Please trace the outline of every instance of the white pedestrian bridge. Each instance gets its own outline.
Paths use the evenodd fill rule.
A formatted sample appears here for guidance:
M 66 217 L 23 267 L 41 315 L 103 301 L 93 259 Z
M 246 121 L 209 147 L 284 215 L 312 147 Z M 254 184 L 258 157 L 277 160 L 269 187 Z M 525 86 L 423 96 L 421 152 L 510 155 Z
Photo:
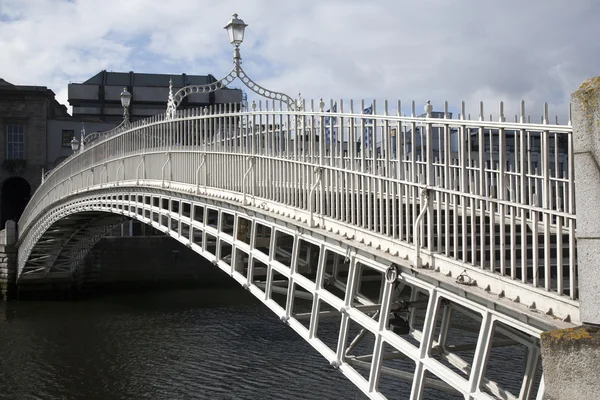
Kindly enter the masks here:
M 194 110 L 181 110 L 122 125 L 112 131 L 87 136 L 80 149 L 45 176 L 18 223 L 18 285 L 44 281 L 64 282 L 77 279 L 85 255 L 103 235 L 126 219 L 136 219 L 171 236 L 210 261 L 253 294 L 372 399 L 399 398 L 532 399 L 543 395 L 539 337 L 544 330 L 574 326 L 580 324 L 576 256 L 572 127 L 550 123 L 546 111 L 541 124 L 526 123 L 524 104 L 514 122 L 507 122 L 501 106 L 495 122 L 484 119 L 483 104 L 476 120 L 465 119 L 464 103 L 459 118 L 450 118 L 447 106 L 436 116 L 428 103 L 422 116 L 416 116 L 414 102 L 410 117 L 389 112 L 390 104 L 289 101 L 287 97 L 243 107 L 238 104 Z M 512 354 L 521 360 L 517 369 L 505 367 L 505 359 Z M 323 326 L 333 326 L 336 334 L 324 333 Z M 395 393 L 395 387 L 409 388 Z

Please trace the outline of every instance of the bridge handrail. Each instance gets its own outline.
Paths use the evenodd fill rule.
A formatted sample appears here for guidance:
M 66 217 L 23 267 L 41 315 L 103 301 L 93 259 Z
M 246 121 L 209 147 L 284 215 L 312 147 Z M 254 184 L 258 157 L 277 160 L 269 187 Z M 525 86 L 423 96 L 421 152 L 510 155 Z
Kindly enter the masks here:
M 413 211 L 399 211 L 398 207 L 420 207 L 420 195 L 411 190 L 426 187 L 433 191 L 433 202 L 439 206 L 424 223 L 425 247 L 466 262 L 481 263 L 480 267 L 576 299 L 576 267 L 574 254 L 552 249 L 575 241 L 575 214 L 571 126 L 545 123 L 526 123 L 522 114 L 519 122 L 473 120 L 424 116 L 403 116 L 372 113 L 344 112 L 340 103 L 340 112 L 325 111 L 322 101 L 317 108 L 301 111 L 284 109 L 283 104 L 267 103 L 243 112 L 235 111 L 233 106 L 215 107 L 208 110 L 181 110 L 171 120 L 159 115 L 111 131 L 53 169 L 34 194 L 19 222 L 21 232 L 25 234 L 40 213 L 58 199 L 99 184 L 139 180 L 142 169 L 146 179 L 165 180 L 165 167 L 173 181 L 196 185 L 201 174 L 204 187 L 242 192 L 244 184 L 240 180 L 247 169 L 247 157 L 256 157 L 257 163 L 250 187 L 254 198 L 279 199 L 287 206 L 308 210 L 309 204 L 315 202 L 316 217 L 326 216 L 410 243 L 414 242 L 414 232 L 399 223 L 414 223 Z M 499 256 L 484 254 L 495 240 L 504 241 L 509 230 L 519 243 L 508 244 L 512 251 L 524 253 L 527 246 L 544 243 L 543 249 L 529 249 L 535 256 L 523 256 L 519 271 L 502 251 Z M 157 161 L 166 155 L 179 153 L 206 157 L 205 171 L 189 174 L 173 166 L 177 161 Z M 468 218 L 479 218 L 492 243 L 476 243 L 463 230 Z M 323 168 L 323 180 L 313 198 L 308 199 L 314 168 Z M 134 159 L 163 164 L 164 169 L 137 160 L 137 172 L 132 163 Z M 460 236 L 453 242 L 449 237 L 451 232 Z M 227 166 L 231 171 L 219 170 L 218 165 Z M 497 238 L 497 228 L 505 234 Z M 557 270 L 568 269 L 565 276 Z

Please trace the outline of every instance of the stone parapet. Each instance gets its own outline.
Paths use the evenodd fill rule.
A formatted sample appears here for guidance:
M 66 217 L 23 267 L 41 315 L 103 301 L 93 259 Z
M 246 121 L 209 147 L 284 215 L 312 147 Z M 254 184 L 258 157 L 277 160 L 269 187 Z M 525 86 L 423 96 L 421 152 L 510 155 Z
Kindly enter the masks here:
M 541 336 L 543 368 L 544 373 L 545 393 L 544 400 L 594 400 L 600 398 L 600 380 L 596 369 L 600 363 L 600 328 L 588 326 L 544 332 Z
M 10 300 L 16 298 L 16 285 L 17 263 L 17 248 L 13 245 L 0 245 L 0 297 L 4 300 Z
M 575 191 L 577 223 L 577 254 L 579 293 L 579 297 L 581 301 L 581 322 L 600 325 L 600 250 L 600 175 L 600 76 L 585 81 L 572 96 L 573 151 L 574 157 Z
M 573 157 L 575 185 L 575 201 L 577 220 L 577 260 L 580 307 L 580 319 L 584 325 L 576 328 L 544 332 L 541 336 L 542 358 L 545 388 L 544 400 L 594 400 L 600 398 L 600 381 L 597 369 L 600 364 L 600 297 L 600 127 L 600 76 L 586 81 L 572 95 Z
M 0 233 L 0 297 L 4 300 L 9 300 L 16 297 L 16 286 L 17 264 L 17 259 L 18 257 L 16 245 L 17 239 L 17 230 L 15 221 L 6 221 L 5 228 Z

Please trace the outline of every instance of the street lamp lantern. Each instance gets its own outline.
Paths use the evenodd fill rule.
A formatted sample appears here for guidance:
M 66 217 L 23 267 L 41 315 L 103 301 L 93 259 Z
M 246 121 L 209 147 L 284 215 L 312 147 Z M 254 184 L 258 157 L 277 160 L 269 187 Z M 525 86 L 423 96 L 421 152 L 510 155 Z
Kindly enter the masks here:
M 245 29 L 248 25 L 244 23 L 244 21 L 238 18 L 238 14 L 233 14 L 231 19 L 228 24 L 223 28 L 227 30 L 230 39 L 230 43 L 237 47 L 243 42 L 244 34 Z
M 127 90 L 127 88 L 124 88 L 123 91 L 120 96 L 121 98 L 121 103 L 124 108 L 128 108 L 130 104 L 132 95 Z
M 427 100 L 425 107 L 424 105 L 424 110 L 428 119 L 429 117 L 430 119 L 433 108 L 433 107 L 430 101 L 431 100 Z
M 132 95 L 127 90 L 127 88 L 124 88 L 123 91 L 120 96 L 121 96 L 121 101 L 123 108 L 123 113 L 124 123 L 127 125 L 129 122 L 129 110 L 128 110 L 131 100 Z
M 72 151 L 75 152 L 76 152 L 79 150 L 80 144 L 79 140 L 74 136 L 70 143 Z
M 295 100 L 286 94 L 266 89 L 254 82 L 242 68 L 240 48 L 244 38 L 245 29 L 248 25 L 243 20 L 238 18 L 238 14 L 234 13 L 231 19 L 224 28 L 227 30 L 230 42 L 234 46 L 233 62 L 234 66 L 230 72 L 223 78 L 211 83 L 198 85 L 188 85 L 173 93 L 171 85 L 169 88 L 169 94 L 167 102 L 166 118 L 171 119 L 175 118 L 177 108 L 185 97 L 193 93 L 210 93 L 223 88 L 230 84 L 234 79 L 239 78 L 249 89 L 258 94 L 269 99 L 287 104 L 290 109 L 296 110 L 298 106 Z

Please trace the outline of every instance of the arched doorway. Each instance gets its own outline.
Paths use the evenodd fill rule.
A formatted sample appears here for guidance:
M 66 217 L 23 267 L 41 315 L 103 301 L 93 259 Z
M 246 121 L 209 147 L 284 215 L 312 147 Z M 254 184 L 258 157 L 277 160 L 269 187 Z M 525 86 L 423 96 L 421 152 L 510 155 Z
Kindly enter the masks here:
M 31 194 L 31 186 L 24 178 L 18 177 L 10 177 L 2 185 L 1 189 L 0 204 L 0 229 L 4 229 L 5 225 L 8 220 L 13 220 L 17 222 L 30 198 Z

